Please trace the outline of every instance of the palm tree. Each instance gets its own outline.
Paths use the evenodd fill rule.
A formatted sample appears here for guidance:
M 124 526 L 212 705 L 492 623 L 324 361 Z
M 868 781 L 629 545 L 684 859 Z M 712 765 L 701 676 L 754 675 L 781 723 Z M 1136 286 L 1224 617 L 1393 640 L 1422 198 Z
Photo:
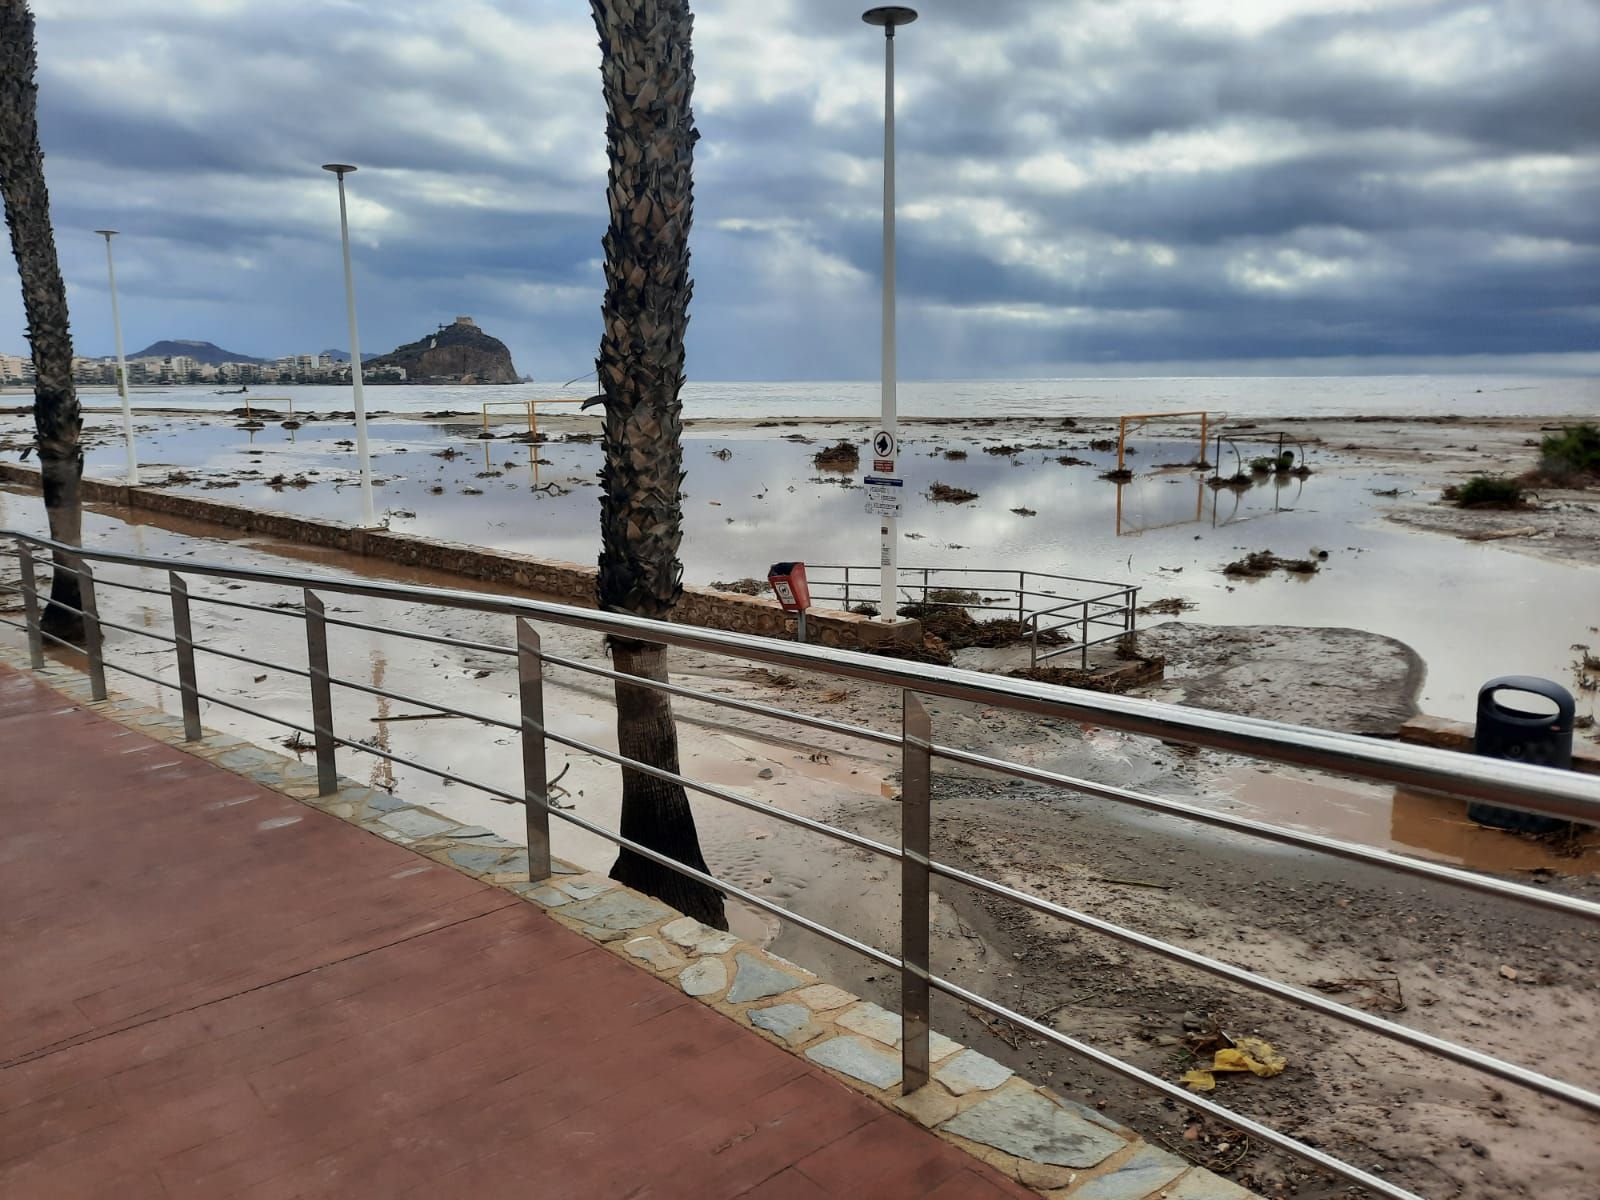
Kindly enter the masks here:
M 597 372 L 605 410 L 598 604 L 605 610 L 665 619 L 681 597 L 681 403 L 690 281 L 688 237 L 692 218 L 692 156 L 697 136 L 692 115 L 692 17 L 687 0 L 590 0 L 602 50 L 602 84 L 607 103 L 609 229 L 604 239 L 606 292 Z M 622 770 L 621 835 L 695 869 L 707 870 L 684 788 L 633 770 Z M 618 680 L 615 687 L 620 754 L 675 773 L 679 770 L 678 742 L 668 694 Z M 624 848 L 610 876 L 716 928 L 728 927 L 720 892 Z M 609 647 L 618 672 L 663 682 L 668 678 L 664 645 L 614 638 Z
M 21 284 L 30 345 L 36 373 L 34 415 L 44 500 L 52 538 L 70 545 L 81 545 L 82 516 L 79 492 L 84 457 L 80 443 L 81 411 L 72 378 L 72 348 L 66 298 L 55 249 L 37 125 L 36 54 L 33 17 L 25 0 L 0 0 L 0 188 Z M 75 558 L 58 552 L 43 627 L 58 638 L 81 644 L 82 637 L 81 598 Z

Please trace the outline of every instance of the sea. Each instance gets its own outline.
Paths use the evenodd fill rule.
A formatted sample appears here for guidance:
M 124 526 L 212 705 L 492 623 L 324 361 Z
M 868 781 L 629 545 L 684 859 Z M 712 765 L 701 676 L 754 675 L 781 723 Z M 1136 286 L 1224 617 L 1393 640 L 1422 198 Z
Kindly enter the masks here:
M 1200 410 L 1236 417 L 1458 416 L 1594 417 L 1600 414 L 1600 376 L 1448 375 L 1366 376 L 1078 378 L 939 381 L 902 381 L 898 388 L 898 412 L 903 418 L 1074 417 L 1113 418 L 1122 414 Z M 874 418 L 880 410 L 880 386 L 875 380 L 832 382 L 689 382 L 683 390 L 684 414 L 690 419 Z M 412 414 L 445 410 L 471 412 L 524 399 L 580 401 L 594 386 L 580 382 L 572 385 L 369 386 L 366 390 L 367 411 Z M 198 386 L 134 389 L 134 406 L 226 411 L 242 404 L 244 397 Z M 249 399 L 264 404 L 292 397 L 299 411 L 349 410 L 352 404 L 348 387 L 259 385 L 251 388 Z M 110 389 L 83 389 L 82 402 L 94 408 L 116 403 Z

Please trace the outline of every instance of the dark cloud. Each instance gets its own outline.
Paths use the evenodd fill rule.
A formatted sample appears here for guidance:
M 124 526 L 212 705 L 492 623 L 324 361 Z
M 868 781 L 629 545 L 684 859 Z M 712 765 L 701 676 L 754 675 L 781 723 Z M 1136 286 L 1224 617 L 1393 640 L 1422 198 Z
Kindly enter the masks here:
M 907 374 L 998 374 L 1048 364 L 1592 352 L 1600 307 L 1600 110 L 1592 77 L 1600 54 L 1600 6 L 1589 0 L 984 0 L 932 0 L 896 41 L 900 83 L 901 310 Z M 42 119 L 57 230 L 81 351 L 103 353 L 110 344 L 97 225 L 115 223 L 129 342 L 191 335 L 267 355 L 340 343 L 343 317 L 333 185 L 317 164 L 336 157 L 361 164 L 350 185 L 364 343 L 384 348 L 455 312 L 472 312 L 511 343 L 519 365 L 542 378 L 575 376 L 591 363 L 597 334 L 605 163 L 596 42 L 586 5 L 570 0 L 346 1 L 38 0 Z M 702 377 L 871 375 L 875 373 L 883 41 L 851 0 L 707 0 L 696 4 L 699 145 L 691 370 Z M 0 289 L 0 349 L 22 346 L 15 279 Z

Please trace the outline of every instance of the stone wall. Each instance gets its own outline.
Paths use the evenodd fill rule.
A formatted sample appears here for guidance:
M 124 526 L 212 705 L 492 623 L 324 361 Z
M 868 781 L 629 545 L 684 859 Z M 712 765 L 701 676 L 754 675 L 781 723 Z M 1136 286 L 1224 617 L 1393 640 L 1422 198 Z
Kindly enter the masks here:
M 523 588 L 551 598 L 587 605 L 594 603 L 597 567 L 385 530 L 365 530 L 333 521 L 289 514 L 157 488 L 138 487 L 85 477 L 81 484 L 84 502 L 112 505 L 219 525 L 301 544 L 329 547 L 390 562 Z M 729 593 L 701 587 L 687 587 L 672 620 L 687 624 L 789 640 L 794 636 L 793 621 L 773 599 Z M 884 622 L 850 613 L 818 609 L 808 615 L 808 640 L 828 647 L 867 650 L 890 643 L 914 644 L 921 641 L 920 623 L 912 619 Z M 19 464 L 0 462 L 0 481 L 38 489 L 39 471 Z

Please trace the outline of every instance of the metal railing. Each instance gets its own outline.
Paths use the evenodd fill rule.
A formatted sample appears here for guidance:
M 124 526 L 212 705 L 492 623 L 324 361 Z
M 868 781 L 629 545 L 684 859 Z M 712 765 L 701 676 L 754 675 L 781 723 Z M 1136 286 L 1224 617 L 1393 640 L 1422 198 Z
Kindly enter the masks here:
M 1 622 L 25 631 L 32 664 L 43 667 L 45 644 L 61 642 L 41 626 L 42 599 L 35 550 L 48 550 L 80 578 L 88 674 L 95 699 L 107 697 L 106 671 L 117 671 L 178 693 L 187 739 L 201 736 L 201 700 L 234 709 L 312 738 L 321 793 L 338 788 L 337 755 L 344 751 L 376 756 L 525 808 L 530 880 L 549 877 L 551 816 L 899 971 L 901 987 L 903 1089 L 909 1093 L 929 1080 L 930 996 L 938 991 L 1166 1097 L 1392 1200 L 1419 1200 L 1401 1186 L 1177 1085 L 933 972 L 930 962 L 930 883 L 934 877 L 981 892 L 1587 1111 L 1600 1114 L 1600 1095 L 1569 1081 L 1368 1012 L 936 860 L 930 850 L 933 762 L 943 760 L 1190 822 L 1600 923 L 1600 904 L 1473 872 L 941 744 L 920 697 L 935 696 L 1353 776 L 1588 823 L 1600 823 L 1600 780 L 1566 772 L 1132 698 L 504 596 L 74 548 L 38 536 L 0 531 L 15 546 L 19 580 L 23 620 Z M 900 845 L 888 844 L 563 734 L 548 724 L 544 694 L 548 668 L 574 671 L 898 749 L 902 779 Z M 900 945 L 893 952 L 868 944 L 721 878 L 690 867 L 551 802 L 545 755 L 551 742 L 901 863 Z M 880 730 L 632 675 L 543 650 L 540 623 L 895 688 L 901 695 L 901 728 Z M 438 644 L 516 660 L 519 718 L 513 721 L 338 677 L 329 669 L 331 628 Z M 470 778 L 337 733 L 333 688 L 349 688 L 473 720 L 519 735 L 523 776 L 520 788 Z M 299 621 L 305 630 L 305 669 L 196 642 L 189 610 L 198 601 Z M 513 618 L 515 639 L 507 646 L 329 615 L 322 595 L 339 594 Z M 195 654 L 215 654 L 307 680 L 310 727 L 199 690 Z M 96 591 L 105 586 L 160 597 L 171 606 L 171 636 L 101 616 Z M 177 684 L 106 657 L 106 629 L 172 647 Z M 302 598 L 296 608 L 273 607 L 196 592 L 190 583 L 206 579 L 289 588 Z M 89 563 L 167 572 L 166 590 L 114 579 Z
M 1103 595 L 1074 600 L 1046 609 L 1034 611 L 1023 621 L 1023 633 L 1030 645 L 1030 665 L 1035 668 L 1042 662 L 1067 653 L 1078 652 L 1081 670 L 1088 670 L 1090 647 L 1115 642 L 1120 643 L 1135 633 L 1136 608 L 1138 588 L 1129 586 L 1116 589 Z M 1066 630 L 1074 630 L 1076 637 L 1063 638 L 1060 644 L 1052 644 L 1051 634 L 1061 635 Z M 1112 633 L 1100 632 L 1109 627 Z
M 1134 617 L 1132 608 L 1139 587 L 1104 580 L 1027 570 L 1002 568 L 900 567 L 899 593 L 904 603 L 959 609 L 992 617 L 1014 617 L 1021 624 L 1033 613 L 1084 602 L 1083 592 L 1098 600 L 1113 594 L 1126 594 L 1130 631 Z M 848 610 L 853 600 L 877 606 L 881 584 L 881 568 L 874 566 L 806 563 L 807 578 L 813 599 L 836 602 Z

